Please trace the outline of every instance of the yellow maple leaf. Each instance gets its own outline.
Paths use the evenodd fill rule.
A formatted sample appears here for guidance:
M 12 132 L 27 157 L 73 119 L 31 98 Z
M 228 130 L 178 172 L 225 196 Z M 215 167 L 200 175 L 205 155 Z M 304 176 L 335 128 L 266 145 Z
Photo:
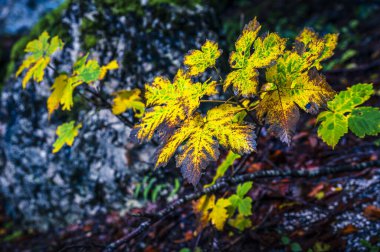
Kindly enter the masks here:
M 194 83 L 191 78 L 191 76 L 184 71 L 180 69 L 177 73 L 172 84 L 168 79 L 161 77 L 156 77 L 152 84 L 144 86 L 146 90 L 145 97 L 147 101 L 146 104 L 149 109 L 147 109 L 140 123 L 136 125 L 131 135 L 136 135 L 136 138 L 141 141 L 150 140 L 158 127 L 165 123 L 165 127 L 175 127 L 178 123 L 182 121 L 187 117 L 192 115 L 195 110 L 199 107 L 201 97 L 205 95 L 211 95 L 216 93 L 216 82 L 212 81 L 203 83 L 198 82 Z
M 45 31 L 40 35 L 38 39 L 29 42 L 26 47 L 25 50 L 28 54 L 22 64 L 18 69 L 16 73 L 16 77 L 20 75 L 25 69 L 29 69 L 28 70 L 22 81 L 23 88 L 26 88 L 27 83 L 33 78 L 36 82 L 41 82 L 44 76 L 44 72 L 50 62 L 50 58 L 53 53 L 57 50 L 61 50 L 64 45 L 62 41 L 56 36 L 51 39 L 49 44 L 49 34 Z
M 136 117 L 140 117 L 144 114 L 145 106 L 140 96 L 141 91 L 138 89 L 134 89 L 132 90 L 123 90 L 113 93 L 114 96 L 112 110 L 113 114 L 118 115 L 124 112 L 129 109 L 134 109 L 132 110 L 136 113 L 135 115 Z
M 73 73 L 69 76 L 66 74 L 62 74 L 56 78 L 51 88 L 52 92 L 47 101 L 48 113 L 49 111 L 49 118 L 53 112 L 58 109 L 61 103 L 63 110 L 70 110 L 73 106 L 73 93 L 76 87 L 77 87 L 85 83 L 89 84 L 101 78 L 101 68 L 96 60 L 87 60 L 89 54 L 86 55 L 78 59 L 75 63 L 73 67 Z M 105 71 L 111 70 L 117 68 L 117 61 L 111 61 L 108 65 L 104 66 L 106 69 Z M 140 104 L 134 103 L 135 106 L 142 108 Z
M 267 67 L 279 57 L 284 52 L 286 40 L 275 33 L 270 33 L 264 38 L 257 37 L 259 31 L 261 27 L 255 18 L 244 28 L 242 33 L 235 44 L 236 51 L 231 53 L 229 61 L 230 65 L 234 70 L 227 75 L 223 88 L 225 92 L 232 84 L 235 94 L 245 97 L 253 96 L 257 93 L 258 79 L 258 68 L 263 68 Z M 254 52 L 250 53 L 253 46 Z
M 47 101 L 47 105 L 49 116 L 50 117 L 53 112 L 57 109 L 58 109 L 63 95 L 64 94 L 64 90 L 67 84 L 68 77 L 66 74 L 62 74 L 55 78 L 55 79 L 53 84 L 51 88 L 53 90 Z
M 249 153 L 255 150 L 256 145 L 255 140 L 255 136 L 253 132 L 253 126 L 249 124 L 244 124 L 236 121 L 235 115 L 242 111 L 242 108 L 236 107 L 230 104 L 223 104 L 208 111 L 206 116 L 204 117 L 199 114 L 189 118 L 169 137 L 165 141 L 156 153 L 156 168 L 166 165 L 169 160 L 174 154 L 176 150 L 181 144 L 185 142 L 182 152 L 176 156 L 177 167 L 181 167 L 181 171 L 184 177 L 190 182 L 195 185 L 199 182 L 202 170 L 205 169 L 210 161 L 216 161 L 219 155 L 219 145 L 232 150 L 237 153 L 242 154 Z
M 66 83 L 66 86 L 64 87 L 60 103 L 62 106 L 62 110 L 68 110 L 70 111 L 73 106 L 73 92 L 75 88 L 76 87 L 82 83 L 81 81 L 75 81 L 75 78 L 69 78 Z
M 200 218 L 199 217 L 200 224 L 200 228 L 204 228 L 207 224 L 209 220 L 210 209 L 211 210 L 214 208 L 215 204 L 215 195 L 211 194 L 213 195 L 204 195 L 200 198 L 197 201 L 193 202 L 193 209 L 194 213 L 198 214 Z
M 56 133 L 58 137 L 54 143 L 53 146 L 54 147 L 53 152 L 54 153 L 58 152 L 62 147 L 66 144 L 71 147 L 73 143 L 75 138 L 78 134 L 79 129 L 83 126 L 79 122 L 79 124 L 75 126 L 75 121 L 70 121 L 72 122 L 61 124 L 63 125 L 58 126 Z
M 189 66 L 189 73 L 191 76 L 195 76 L 199 74 L 204 72 L 207 68 L 215 66 L 216 61 L 220 56 L 222 52 L 223 51 L 218 48 L 218 43 L 208 40 L 202 45 L 201 50 L 193 50 L 188 53 L 185 57 L 184 59 L 184 63 L 188 68 Z
M 212 224 L 214 224 L 217 230 L 222 231 L 224 227 L 224 225 L 228 217 L 227 208 L 228 207 L 232 204 L 230 202 L 228 199 L 220 198 L 212 209 L 211 213 L 209 214 L 209 218 Z
M 100 72 L 99 80 L 105 79 L 104 78 L 109 70 L 114 70 L 119 68 L 119 66 L 116 60 L 114 60 L 110 62 L 106 65 L 101 67 Z
M 338 34 L 328 34 L 321 38 L 319 38 L 318 34 L 309 28 L 304 28 L 301 32 L 296 38 L 295 48 L 298 53 L 302 56 L 305 63 L 309 68 L 315 66 L 318 70 L 322 69 L 321 61 L 325 60 L 329 58 L 333 55 L 333 51 L 336 47 L 338 38 Z
M 323 76 L 313 67 L 315 62 L 309 60 L 296 52 L 287 51 L 283 56 L 278 59 L 275 65 L 267 69 L 266 74 L 266 81 L 271 84 L 269 89 L 263 92 L 267 93 L 263 96 L 256 109 L 259 119 L 266 119 L 266 123 L 270 125 L 269 131 L 273 133 L 280 138 L 280 140 L 289 144 L 294 133 L 297 122 L 299 118 L 299 108 L 310 113 L 316 113 L 319 107 L 323 106 L 327 101 L 333 97 L 334 92 L 328 84 Z

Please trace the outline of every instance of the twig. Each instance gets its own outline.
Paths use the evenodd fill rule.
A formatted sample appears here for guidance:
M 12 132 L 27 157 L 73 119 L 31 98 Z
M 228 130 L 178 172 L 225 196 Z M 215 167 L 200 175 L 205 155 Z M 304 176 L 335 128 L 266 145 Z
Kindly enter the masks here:
M 101 94 L 94 91 L 89 88 L 84 88 L 85 91 L 90 93 L 95 97 L 99 99 L 102 104 L 105 108 L 110 109 L 112 108 L 112 106 Z M 134 124 L 127 118 L 121 115 L 116 115 L 117 118 L 127 126 L 131 128 L 133 128 Z
M 302 169 L 300 170 L 263 170 L 248 174 L 236 176 L 229 178 L 221 178 L 220 181 L 212 186 L 203 189 L 197 192 L 191 193 L 175 201 L 168 206 L 157 213 L 158 218 L 162 219 L 175 210 L 181 205 L 192 200 L 195 200 L 206 194 L 213 193 L 229 187 L 230 186 L 234 186 L 243 182 L 257 180 L 255 179 L 270 178 L 282 178 L 286 177 L 295 178 L 312 178 L 326 175 L 330 175 L 345 172 L 349 172 L 360 171 L 370 167 L 380 167 L 380 160 L 371 161 L 352 165 L 346 165 L 322 168 L 311 170 Z M 134 231 L 108 245 L 104 251 L 109 252 L 115 251 L 116 249 L 130 240 L 146 231 L 151 225 L 158 221 L 153 219 L 142 222 Z

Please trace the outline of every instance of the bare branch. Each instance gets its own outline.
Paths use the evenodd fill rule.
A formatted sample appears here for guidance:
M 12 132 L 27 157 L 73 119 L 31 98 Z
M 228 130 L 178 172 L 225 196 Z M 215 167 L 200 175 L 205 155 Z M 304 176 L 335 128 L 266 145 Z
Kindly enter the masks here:
M 229 187 L 230 186 L 234 186 L 243 182 L 249 181 L 253 181 L 257 179 L 274 178 L 283 178 L 287 177 L 292 178 L 312 178 L 346 172 L 360 171 L 372 167 L 380 167 L 380 160 L 376 160 L 352 165 L 347 165 L 328 167 L 310 170 L 303 169 L 299 170 L 265 170 L 254 172 L 255 173 L 241 175 L 228 178 L 221 178 L 220 181 L 213 185 L 198 192 L 188 194 L 175 201 L 168 206 L 157 213 L 157 218 L 148 220 L 143 222 L 135 229 L 131 233 L 108 245 L 104 251 L 109 252 L 115 251 L 119 247 L 144 232 L 153 224 L 165 217 L 178 208 L 178 206 L 182 205 L 190 201 L 195 200 L 206 194 L 213 193 Z

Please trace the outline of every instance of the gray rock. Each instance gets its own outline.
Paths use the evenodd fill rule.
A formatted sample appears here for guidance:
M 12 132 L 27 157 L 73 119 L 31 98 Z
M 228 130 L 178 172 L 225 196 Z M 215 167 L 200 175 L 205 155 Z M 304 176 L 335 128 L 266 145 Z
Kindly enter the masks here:
M 141 181 L 150 169 L 149 164 L 153 151 L 150 145 L 143 146 L 145 155 L 136 155 L 135 146 L 129 142 L 128 138 L 130 130 L 106 109 L 98 109 L 78 103 L 71 113 L 56 112 L 49 122 L 46 107 L 46 101 L 53 78 L 53 71 L 47 70 L 45 81 L 39 84 L 31 83 L 22 91 L 21 78 L 11 78 L 3 89 L 0 108 L 1 117 L 0 130 L 0 193 L 5 200 L 7 212 L 25 225 L 45 229 L 52 225 L 59 226 L 78 220 L 86 216 L 111 210 L 123 210 L 130 204 L 132 187 L 131 181 Z M 180 66 L 184 55 L 188 50 L 199 47 L 207 38 L 212 39 L 217 37 L 211 11 L 206 8 L 185 9 L 166 5 L 162 7 L 143 6 L 144 16 L 131 12 L 124 15 L 115 15 L 105 8 L 100 11 L 89 1 L 70 4 L 62 19 L 71 37 L 63 39 L 67 42 L 64 50 L 55 56 L 54 67 L 61 70 L 70 71 L 70 67 L 77 57 L 85 52 L 85 37 L 90 35 L 95 36 L 96 41 L 91 52 L 91 57 L 97 58 L 102 65 L 115 58 L 121 65 L 120 69 L 111 72 L 104 83 L 96 83 L 95 87 L 109 96 L 115 90 L 138 87 L 142 88 L 145 83 L 152 81 L 153 77 L 159 74 L 165 74 L 172 77 Z M 57 154 L 51 154 L 56 127 L 62 123 L 73 119 L 83 122 L 83 126 L 72 148 L 65 147 Z M 94 25 L 96 29 L 83 31 L 84 22 Z

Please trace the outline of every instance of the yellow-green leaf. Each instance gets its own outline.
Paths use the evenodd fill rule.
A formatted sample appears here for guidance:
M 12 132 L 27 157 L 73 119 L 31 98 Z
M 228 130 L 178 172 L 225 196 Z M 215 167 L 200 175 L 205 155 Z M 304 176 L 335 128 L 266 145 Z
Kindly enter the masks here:
M 62 74 L 55 78 L 55 79 L 53 84 L 51 88 L 53 90 L 47 101 L 47 105 L 49 116 L 50 117 L 53 112 L 57 109 L 58 109 L 63 95 L 64 94 L 64 90 L 67 84 L 68 80 L 68 76 L 66 74 Z
M 44 75 L 44 71 L 50 61 L 50 58 L 48 57 L 46 58 L 42 58 L 36 61 L 34 65 L 30 68 L 29 69 L 25 75 L 22 81 L 22 87 L 25 88 L 26 88 L 27 84 L 32 78 L 37 82 L 41 82 L 43 79 Z
M 362 107 L 353 109 L 351 114 L 348 120 L 349 128 L 354 134 L 361 138 L 366 137 L 364 136 L 369 135 L 376 136 L 380 131 L 380 112 L 379 108 L 374 107 L 370 107 L 364 106 L 366 107 Z
M 195 120 L 197 120 L 196 130 L 191 134 L 184 147 L 182 152 L 176 157 L 177 167 L 180 167 L 183 177 L 187 179 L 191 183 L 195 185 L 198 183 L 201 176 L 201 172 L 205 169 L 210 161 L 215 161 L 219 156 L 218 143 L 213 134 L 212 130 L 208 127 L 202 127 L 203 123 L 201 116 L 197 116 Z M 169 142 L 172 140 L 170 138 Z
M 65 87 L 64 87 L 60 103 L 62 105 L 62 109 L 64 110 L 68 110 L 70 111 L 73 105 L 73 92 L 76 86 L 75 80 L 73 78 L 69 78 L 67 82 Z M 80 84 L 82 82 L 77 82 L 78 85 L 78 83 Z
M 236 228 L 240 231 L 242 231 L 246 229 L 251 227 L 252 225 L 252 223 L 250 219 L 240 214 L 238 214 L 235 219 L 230 219 L 228 222 L 231 226 Z
M 112 61 L 106 65 L 101 67 L 101 69 L 99 70 L 101 70 L 99 78 L 99 80 L 105 79 L 104 78 L 109 70 L 114 70 L 119 68 L 119 66 L 116 60 L 114 60 Z
M 150 140 L 158 127 L 165 124 L 165 127 L 172 128 L 178 125 L 182 121 L 193 114 L 195 110 L 199 107 L 201 97 L 215 93 L 216 82 L 194 83 L 192 80 L 190 75 L 180 69 L 177 73 L 172 84 L 168 79 L 162 77 L 158 77 L 153 81 L 152 85 L 145 85 L 146 90 L 145 97 L 147 101 L 146 103 L 148 108 L 145 113 L 140 123 L 136 125 L 132 133 L 141 142 L 148 140 Z
M 79 124 L 75 126 L 75 121 L 70 121 L 72 122 L 61 124 L 63 125 L 58 126 L 56 133 L 58 137 L 54 143 L 53 146 L 54 147 L 53 152 L 54 153 L 58 152 L 62 147 L 66 144 L 71 147 L 73 143 L 75 138 L 78 134 L 78 130 L 82 127 L 82 124 L 79 123 Z
M 207 68 L 215 66 L 216 62 L 216 61 L 220 56 L 222 52 L 223 51 L 218 48 L 218 43 L 208 40 L 202 45 L 201 50 L 193 50 L 191 51 L 185 56 L 184 63 L 188 68 L 189 66 L 189 73 L 191 76 L 195 76 L 199 74 L 204 72 Z
M 269 125 L 269 131 L 278 137 L 284 142 L 289 144 L 294 133 L 299 117 L 299 108 L 309 113 L 316 113 L 319 107 L 324 106 L 328 100 L 333 97 L 334 92 L 321 74 L 318 73 L 315 68 L 305 72 L 304 69 L 308 69 L 303 60 L 296 52 L 287 52 L 277 60 L 276 64 L 266 70 L 266 81 L 273 84 L 269 91 L 263 96 L 256 109 L 259 120 L 265 120 L 267 125 Z
M 87 62 L 77 69 L 75 70 L 74 75 L 78 77 L 81 81 L 88 83 L 90 83 L 99 79 L 101 71 L 100 68 L 99 63 L 95 60 L 88 60 Z
M 360 83 L 348 88 L 344 91 L 339 92 L 334 98 L 334 99 L 328 102 L 328 107 L 332 110 L 337 112 L 344 113 L 351 112 L 355 107 L 360 105 L 369 99 L 374 93 L 372 84 L 363 83 L 365 84 Z
M 206 188 L 211 186 L 215 184 L 217 180 L 218 179 L 224 176 L 225 173 L 230 166 L 232 166 L 236 159 L 240 158 L 241 156 L 231 151 L 229 151 L 225 159 L 218 167 L 215 175 L 211 183 L 204 186 Z
M 241 36 L 240 36 L 235 44 L 236 51 L 232 52 L 229 60 L 231 68 L 235 69 L 227 75 L 223 88 L 225 90 L 232 85 L 235 94 L 245 97 L 249 97 L 254 95 L 257 93 L 258 79 L 258 68 L 263 68 L 267 67 L 277 59 L 284 51 L 286 40 L 274 33 L 268 34 L 264 39 L 256 37 L 261 27 L 255 18 L 244 29 Z M 251 53 L 252 48 L 255 50 Z
M 198 183 L 203 169 L 205 169 L 210 161 L 216 161 L 219 155 L 219 145 L 232 150 L 237 153 L 242 154 L 249 153 L 255 150 L 256 145 L 253 125 L 236 122 L 235 115 L 243 110 L 230 104 L 225 104 L 209 110 L 205 117 L 198 114 L 185 120 L 183 124 L 169 137 L 167 137 L 162 145 L 158 150 L 156 154 L 156 167 L 165 166 L 180 145 L 185 142 L 182 152 L 178 154 L 176 159 L 178 168 L 180 166 L 184 177 L 195 186 Z
M 118 115 L 125 112 L 125 111 L 129 109 L 133 109 L 134 112 L 136 117 L 140 117 L 144 114 L 145 106 L 140 96 L 141 91 L 138 89 L 134 89 L 132 90 L 122 90 L 114 93 L 115 98 L 113 99 L 113 103 L 112 110 L 113 114 Z
M 305 28 L 296 38 L 296 43 L 295 47 L 297 51 L 303 58 L 305 62 L 310 68 L 315 66 L 319 71 L 322 67 L 320 63 L 325 60 L 329 58 L 333 55 L 333 51 L 337 44 L 338 34 L 326 34 L 323 38 L 319 38 L 318 34 L 309 28 Z
M 44 77 L 44 72 L 50 62 L 50 58 L 53 53 L 58 50 L 62 49 L 64 45 L 62 41 L 57 37 L 53 37 L 49 44 L 49 34 L 45 31 L 40 35 L 38 39 L 29 42 L 26 47 L 24 51 L 28 53 L 22 64 L 18 69 L 15 76 L 19 76 L 24 70 L 28 69 L 22 81 L 23 88 L 26 88 L 27 83 L 32 79 L 37 82 L 41 82 Z
M 222 198 L 220 199 L 218 199 L 209 216 L 209 220 L 210 219 L 212 224 L 214 224 L 217 230 L 222 231 L 224 227 L 224 225 L 228 217 L 227 211 L 227 207 L 231 204 L 229 200 Z
M 380 112 L 379 108 L 373 107 L 356 107 L 367 101 L 374 92 L 372 84 L 357 84 L 344 91 L 339 92 L 333 99 L 327 103 L 328 111 L 323 112 L 318 115 L 317 122 L 321 122 L 321 123 L 318 129 L 318 134 L 322 139 L 326 143 L 334 148 L 342 136 L 347 133 L 349 128 L 355 135 L 362 138 L 367 135 L 371 135 L 374 136 L 380 133 Z
M 200 220 L 201 228 L 205 227 L 207 224 L 209 220 L 210 209 L 211 210 L 214 208 L 215 204 L 215 195 L 204 195 L 195 202 L 193 202 L 193 212 L 200 215 Z

